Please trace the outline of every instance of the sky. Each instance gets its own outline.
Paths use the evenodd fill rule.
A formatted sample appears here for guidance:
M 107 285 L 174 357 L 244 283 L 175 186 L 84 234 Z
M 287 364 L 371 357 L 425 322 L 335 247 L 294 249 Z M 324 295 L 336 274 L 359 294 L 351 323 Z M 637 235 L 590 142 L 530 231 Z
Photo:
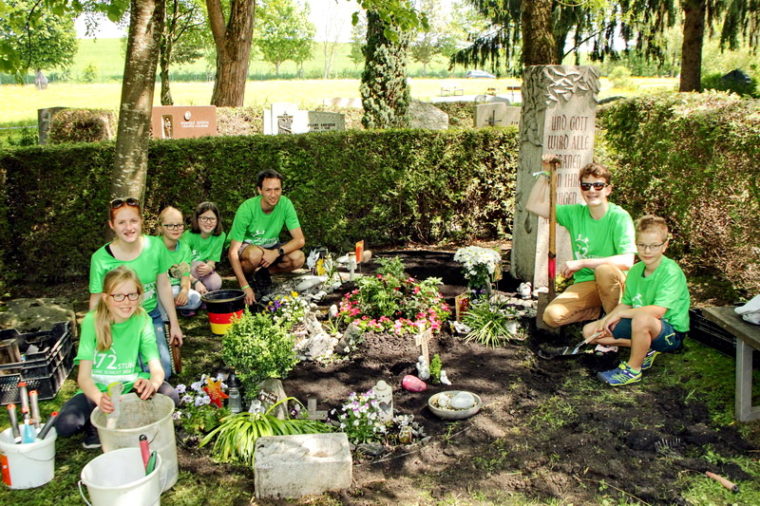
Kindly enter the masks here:
M 342 42 L 350 42 L 352 25 L 351 20 L 352 13 L 360 9 L 354 0 L 305 0 L 310 6 L 310 20 L 315 25 L 316 31 L 315 40 L 319 42 L 327 40 Z M 117 38 L 126 36 L 126 29 L 122 28 L 103 17 L 98 32 L 94 35 L 98 38 Z M 83 18 L 77 18 L 76 23 L 78 38 L 85 38 L 85 24 Z

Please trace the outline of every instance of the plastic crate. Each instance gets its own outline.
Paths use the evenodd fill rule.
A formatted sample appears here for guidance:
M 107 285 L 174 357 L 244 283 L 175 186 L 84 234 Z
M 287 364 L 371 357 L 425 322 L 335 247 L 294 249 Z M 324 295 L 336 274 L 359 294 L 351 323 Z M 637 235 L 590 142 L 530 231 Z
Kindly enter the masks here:
M 19 403 L 18 382 L 24 380 L 27 384 L 28 390 L 37 390 L 40 401 L 51 399 L 55 396 L 73 367 L 74 351 L 69 322 L 57 324 L 49 331 L 21 334 L 14 330 L 5 330 L 0 334 L 3 339 L 16 338 L 24 359 L 23 361 L 14 363 L 0 364 L 0 404 Z M 25 353 L 31 344 L 36 345 L 40 350 L 32 353 Z

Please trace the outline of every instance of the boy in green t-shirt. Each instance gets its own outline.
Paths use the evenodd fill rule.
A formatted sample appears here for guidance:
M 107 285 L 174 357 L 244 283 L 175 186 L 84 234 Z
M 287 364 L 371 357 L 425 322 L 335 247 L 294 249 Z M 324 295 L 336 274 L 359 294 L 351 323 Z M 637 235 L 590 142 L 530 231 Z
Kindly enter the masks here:
M 640 261 L 632 267 L 628 275 L 622 302 L 604 318 L 586 325 L 583 330 L 584 338 L 599 335 L 590 342 L 598 344 L 631 347 L 630 357 L 627 363 L 623 362 L 615 369 L 598 373 L 599 379 L 612 386 L 627 385 L 641 380 L 643 370 L 649 369 L 660 352 L 678 350 L 685 334 L 689 329 L 689 314 L 690 299 L 685 276 L 676 262 L 664 255 L 668 245 L 668 228 L 664 218 L 648 215 L 639 219 L 636 225 L 636 245 Z
M 628 212 L 607 200 L 612 190 L 610 171 L 604 166 L 597 163 L 590 163 L 582 168 L 579 174 L 579 185 L 585 204 L 557 205 L 556 210 L 557 223 L 565 227 L 570 235 L 573 258 L 558 266 L 557 273 L 565 278 L 573 277 L 573 284 L 555 298 L 544 310 L 543 319 L 548 326 L 556 328 L 576 322 L 597 319 L 601 309 L 608 313 L 618 305 L 625 286 L 626 272 L 633 264 L 635 251 L 633 222 Z M 535 184 L 526 203 L 526 210 L 545 218 L 549 218 L 549 188 L 545 178 L 541 177 Z

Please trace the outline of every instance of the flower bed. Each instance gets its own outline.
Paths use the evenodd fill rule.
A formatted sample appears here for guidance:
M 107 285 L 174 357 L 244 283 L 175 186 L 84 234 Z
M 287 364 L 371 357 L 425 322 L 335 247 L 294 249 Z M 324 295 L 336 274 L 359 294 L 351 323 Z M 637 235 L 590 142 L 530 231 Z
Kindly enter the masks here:
M 450 316 L 450 309 L 438 291 L 438 287 L 441 283 L 440 278 L 428 278 L 420 282 L 410 276 L 402 280 L 391 274 L 378 274 L 374 277 L 361 278 L 357 283 L 358 288 L 345 294 L 339 306 L 338 318 L 346 324 L 354 324 L 364 331 L 389 331 L 398 334 L 415 333 L 428 328 L 437 333 L 441 330 L 442 323 Z

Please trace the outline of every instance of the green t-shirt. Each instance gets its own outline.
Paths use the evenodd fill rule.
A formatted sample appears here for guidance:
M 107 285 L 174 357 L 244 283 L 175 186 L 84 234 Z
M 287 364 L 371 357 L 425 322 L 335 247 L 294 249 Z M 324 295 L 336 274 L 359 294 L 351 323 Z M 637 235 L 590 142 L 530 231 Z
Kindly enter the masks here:
M 615 204 L 609 202 L 607 211 L 601 219 L 594 220 L 585 204 L 558 205 L 556 210 L 557 222 L 569 230 L 574 260 L 583 259 L 600 258 L 629 253 L 636 253 L 634 224 L 628 212 Z M 574 283 L 595 280 L 593 269 L 585 268 L 574 273 Z
M 630 270 L 627 277 L 622 303 L 634 307 L 653 305 L 668 308 L 662 319 L 668 322 L 677 332 L 687 332 L 689 328 L 689 316 L 690 298 L 686 278 L 683 272 L 676 262 L 664 256 L 660 264 L 651 275 L 643 277 L 645 265 L 642 261 L 634 265 Z
M 180 285 L 182 277 L 189 277 L 192 256 L 192 252 L 189 246 L 184 240 L 178 241 L 174 250 L 166 249 L 170 259 L 171 265 L 168 271 L 171 286 Z M 166 248 L 166 246 L 160 236 L 159 239 Z
M 289 231 L 301 227 L 293 203 L 286 197 L 282 196 L 277 204 L 269 214 L 264 213 L 261 207 L 261 197 L 260 195 L 245 201 L 237 210 L 229 235 L 232 240 L 246 242 L 264 247 L 269 247 L 279 242 L 279 237 L 284 224 Z
M 135 314 L 127 320 L 121 323 L 115 323 L 111 325 L 112 345 L 108 351 L 98 351 L 96 343 L 95 318 L 95 311 L 88 312 L 82 322 L 77 356 L 75 358 L 76 363 L 82 360 L 92 361 L 92 377 L 99 389 L 104 392 L 110 383 L 118 381 L 124 383 L 124 393 L 129 392 L 138 378 L 150 379 L 150 374 L 141 370 L 137 357 L 141 357 L 146 365 L 150 360 L 159 359 L 159 356 L 152 319 L 145 313 Z
M 207 238 L 203 238 L 200 233 L 194 233 L 188 230 L 183 233 L 182 239 L 189 247 L 192 253 L 191 260 L 193 262 L 197 261 L 206 262 L 210 261 L 219 262 L 220 260 L 226 237 L 226 235 L 223 231 L 219 236 L 211 235 Z
M 160 238 L 143 235 L 142 251 L 138 257 L 130 261 L 122 261 L 115 258 L 105 249 L 110 243 L 98 249 L 91 257 L 89 284 L 89 291 L 93 294 L 102 293 L 104 276 L 110 271 L 119 266 L 124 265 L 133 270 L 138 276 L 143 285 L 144 291 L 142 306 L 148 313 L 157 307 L 156 281 L 159 274 L 167 272 L 172 264 L 167 249 Z

